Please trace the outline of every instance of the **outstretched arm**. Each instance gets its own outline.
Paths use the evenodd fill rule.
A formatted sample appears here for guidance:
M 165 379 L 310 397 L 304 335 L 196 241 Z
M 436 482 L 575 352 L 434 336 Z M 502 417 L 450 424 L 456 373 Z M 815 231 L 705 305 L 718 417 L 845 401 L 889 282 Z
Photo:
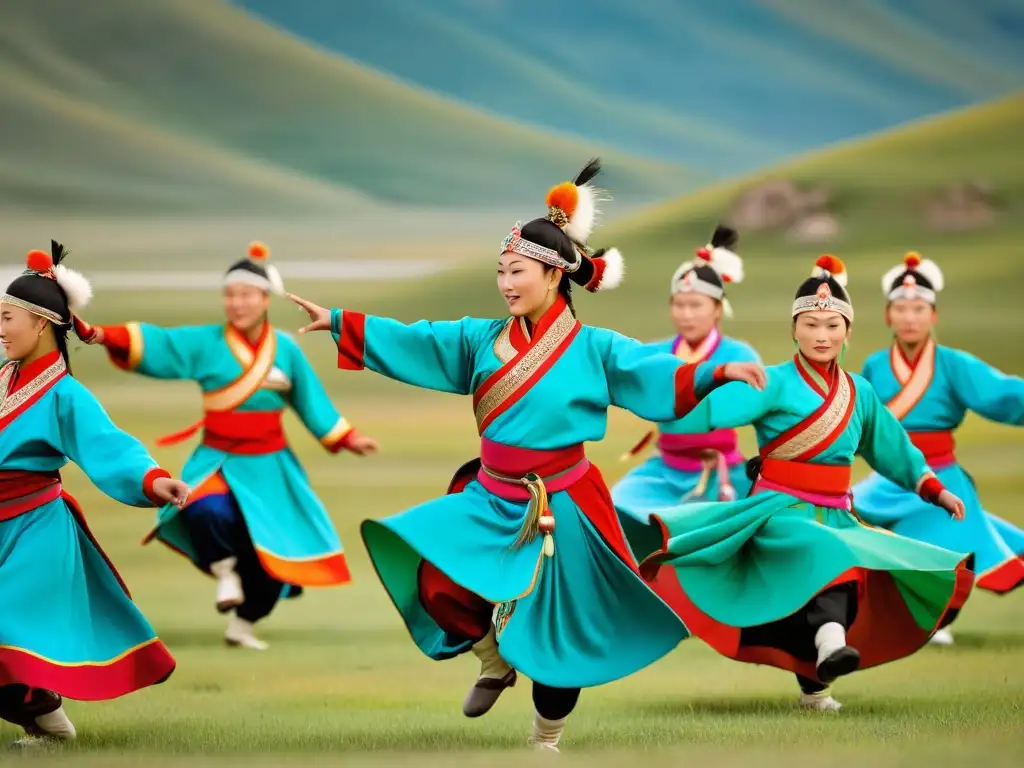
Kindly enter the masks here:
M 189 490 L 187 485 L 171 478 L 169 473 L 159 467 L 140 441 L 118 428 L 92 394 L 76 382 L 75 386 L 63 388 L 59 395 L 58 413 L 61 449 L 89 478 L 103 493 L 124 504 L 137 507 L 161 506 L 170 500 L 180 507 L 185 504 Z
M 964 509 L 963 502 L 946 490 L 929 466 L 922 452 L 914 446 L 903 426 L 882 403 L 873 387 L 866 383 L 862 386 L 857 386 L 856 393 L 858 400 L 864 403 L 865 415 L 858 452 L 877 473 L 903 488 L 918 494 L 926 501 L 946 509 L 949 514 L 957 519 L 963 519 Z
M 744 381 L 747 388 L 764 386 L 764 373 L 759 365 L 750 363 L 732 363 L 720 366 L 709 363 L 694 365 L 681 364 L 676 356 L 666 353 L 652 354 L 638 341 L 611 331 L 605 331 L 607 336 L 601 345 L 611 404 L 629 410 L 644 419 L 659 422 L 677 419 L 693 411 L 702 400 L 715 389 L 731 380 Z
M 123 370 L 135 372 L 149 377 L 163 379 L 193 379 L 198 377 L 198 365 L 202 358 L 208 336 L 208 327 L 185 327 L 166 329 L 149 324 L 131 323 L 123 325 L 91 326 L 76 316 L 74 320 L 76 333 L 86 344 L 103 344 L 112 363 Z
M 1024 426 L 1024 378 L 1005 374 L 971 354 L 958 350 L 944 350 L 948 353 L 955 384 L 954 391 L 965 407 L 992 421 L 1017 426 Z

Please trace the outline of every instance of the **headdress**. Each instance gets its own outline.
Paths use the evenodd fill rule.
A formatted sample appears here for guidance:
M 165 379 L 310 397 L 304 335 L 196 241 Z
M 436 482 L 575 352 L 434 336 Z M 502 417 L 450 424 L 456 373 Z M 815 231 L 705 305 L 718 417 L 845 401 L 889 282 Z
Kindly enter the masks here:
M 723 303 L 723 307 L 727 316 L 732 316 L 732 310 L 725 296 L 725 283 L 740 283 L 744 276 L 742 259 L 732 250 L 738 242 L 738 233 L 733 229 L 720 225 L 715 230 L 709 243 L 696 251 L 696 258 L 682 263 L 673 274 L 670 286 L 671 294 L 691 292 L 701 293 Z
M 830 255 L 822 255 L 816 261 L 810 278 L 804 281 L 799 288 L 792 306 L 793 317 L 803 312 L 822 311 L 831 311 L 839 313 L 852 324 L 854 317 L 853 306 L 845 287 L 848 281 L 848 274 L 842 261 L 837 257 Z
M 944 287 L 944 276 L 937 264 L 932 261 L 923 259 L 915 252 L 908 252 L 901 264 L 887 271 L 882 278 L 882 291 L 889 302 L 901 299 L 922 299 L 934 306 L 937 301 L 937 295 Z
M 284 293 L 284 285 L 279 272 L 273 265 L 268 263 L 270 254 L 267 246 L 260 242 L 252 242 L 249 246 L 247 257 L 231 265 L 224 276 L 224 285 L 239 284 L 251 285 L 266 291 L 280 295 Z
M 600 172 L 600 162 L 595 157 L 572 179 L 550 188 L 546 198 L 549 214 L 524 225 L 518 221 L 502 244 L 501 253 L 513 252 L 563 270 L 568 274 L 571 280 L 592 292 L 613 289 L 622 282 L 624 271 L 624 262 L 621 253 L 614 248 L 589 251 L 587 242 L 594 228 L 598 214 L 597 203 L 610 198 L 590 183 Z
M 66 326 L 71 323 L 73 315 L 87 306 L 92 296 L 92 289 L 88 280 L 81 274 L 67 267 L 63 263 L 69 252 L 55 240 L 51 240 L 51 253 L 35 249 L 26 256 L 26 270 L 9 285 L 0 302 L 17 306 L 61 326 Z

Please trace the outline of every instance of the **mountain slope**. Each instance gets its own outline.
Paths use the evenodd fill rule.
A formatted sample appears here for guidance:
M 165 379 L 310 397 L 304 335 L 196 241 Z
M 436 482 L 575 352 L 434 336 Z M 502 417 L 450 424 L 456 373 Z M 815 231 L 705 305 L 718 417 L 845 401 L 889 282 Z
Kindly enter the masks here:
M 548 185 L 569 176 L 595 152 L 606 158 L 609 185 L 620 199 L 651 200 L 685 187 L 694 180 L 677 166 L 643 160 L 570 138 L 510 123 L 406 85 L 300 41 L 219 0 L 108 0 L 102 4 L 60 0 L 7 0 L 0 29 L 0 142 L 4 147 L 0 194 L 7 206 L 46 206 L 174 211 L 253 210 L 359 211 L 380 201 L 410 205 L 494 207 L 537 200 Z
M 556 4 L 545 0 L 382 0 L 343 4 L 330 0 L 235 0 L 238 4 L 303 37 L 406 80 L 535 125 L 583 134 L 623 149 L 663 157 L 720 176 L 746 171 L 815 147 L 999 96 L 1019 87 L 1024 77 L 1024 5 L 1003 0 L 981 0 L 967 4 L 951 0 L 865 0 L 855 3 L 821 3 L 814 0 L 731 0 L 721 3 L 682 3 L 671 0 L 564 0 Z

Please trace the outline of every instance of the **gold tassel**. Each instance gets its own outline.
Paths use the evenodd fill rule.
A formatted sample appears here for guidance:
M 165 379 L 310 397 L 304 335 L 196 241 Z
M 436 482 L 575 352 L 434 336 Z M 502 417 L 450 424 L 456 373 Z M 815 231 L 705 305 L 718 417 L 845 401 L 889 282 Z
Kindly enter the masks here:
M 554 552 L 554 544 L 552 534 L 554 527 L 554 519 L 550 512 L 547 491 L 542 479 L 534 473 L 529 473 L 520 481 L 526 486 L 530 496 L 526 516 L 519 533 L 512 547 L 518 549 L 528 545 L 534 541 L 539 533 L 543 532 L 544 536 L 543 551 L 546 556 L 552 556 Z

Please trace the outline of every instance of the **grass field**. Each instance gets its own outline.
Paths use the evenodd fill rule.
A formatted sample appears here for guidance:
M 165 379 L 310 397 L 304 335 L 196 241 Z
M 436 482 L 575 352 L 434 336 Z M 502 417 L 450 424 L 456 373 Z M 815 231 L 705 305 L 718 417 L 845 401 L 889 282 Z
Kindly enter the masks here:
M 521 751 L 532 715 L 528 685 L 520 684 L 482 721 L 466 721 L 458 706 L 477 669 L 470 658 L 433 664 L 416 651 L 373 573 L 356 532 L 361 519 L 388 515 L 443 492 L 452 471 L 478 449 L 468 400 L 403 388 L 368 373 L 338 373 L 327 337 L 300 340 L 338 406 L 355 425 L 382 440 L 383 452 L 372 460 L 330 456 L 289 417 L 289 435 L 346 543 L 355 583 L 344 589 L 314 590 L 279 607 L 260 629 L 272 647 L 266 652 L 230 651 L 221 646 L 222 619 L 212 610 L 212 582 L 159 545 L 137 546 L 151 522 L 151 513 L 118 506 L 101 496 L 71 467 L 65 477 L 135 596 L 180 663 L 168 683 L 112 702 L 67 705 L 82 737 L 66 754 L 38 761 L 95 766 L 192 764 L 199 757 L 251 765 L 330 764 L 517 765 L 536 758 Z M 629 679 L 585 692 L 565 734 L 562 758 L 572 765 L 613 766 L 635 757 L 717 766 L 920 765 L 1020 765 L 1024 748 L 1024 595 L 999 599 L 980 593 L 971 598 L 957 624 L 954 648 L 928 648 L 902 662 L 854 675 L 836 689 L 847 708 L 838 718 L 795 712 L 795 683 L 784 672 L 726 661 L 692 638 L 663 660 Z M 830 181 L 841 190 L 847 231 L 834 250 L 849 261 L 858 319 L 848 366 L 856 371 L 866 353 L 886 343 L 878 276 L 912 246 L 942 263 L 949 284 L 941 302 L 941 341 L 972 350 L 1010 373 L 1024 375 L 1018 290 L 1024 270 L 1018 247 L 1021 235 L 1021 181 L 1011 164 L 1022 102 L 1017 99 L 855 148 L 837 150 L 789 169 L 803 180 Z M 604 296 L 580 296 L 577 305 L 584 322 L 608 325 L 644 338 L 669 334 L 664 299 L 671 270 L 698 245 L 739 185 L 673 203 L 633 223 L 624 222 L 606 237 L 625 248 L 629 272 L 624 289 Z M 321 302 L 410 319 L 500 314 L 488 255 L 461 272 L 393 284 L 293 282 L 291 289 Z M 790 247 L 780 236 L 743 238 L 748 280 L 732 292 L 738 316 L 726 332 L 751 340 L 770 364 L 790 355 L 786 309 L 816 250 Z M 73 350 L 75 372 L 97 395 L 117 422 L 151 445 L 156 436 L 192 423 L 200 409 L 192 384 L 147 381 L 115 371 L 98 349 Z M 990 510 L 1023 525 L 1020 433 L 971 417 L 958 436 L 960 452 Z M 999 224 L 992 230 L 953 237 L 924 232 L 907 207 L 923 190 L 975 173 L 990 176 L 1006 195 Z M 216 292 L 159 294 L 154 292 L 98 294 L 90 322 L 146 320 L 165 324 L 220 321 Z M 612 483 L 629 468 L 616 460 L 644 429 L 638 419 L 617 410 L 611 414 L 608 439 L 587 449 Z M 300 312 L 282 302 L 273 308 L 273 319 L 282 329 L 300 326 Z M 167 468 L 179 469 L 191 446 L 155 451 Z M 749 453 L 753 436 L 745 430 L 742 447 Z

